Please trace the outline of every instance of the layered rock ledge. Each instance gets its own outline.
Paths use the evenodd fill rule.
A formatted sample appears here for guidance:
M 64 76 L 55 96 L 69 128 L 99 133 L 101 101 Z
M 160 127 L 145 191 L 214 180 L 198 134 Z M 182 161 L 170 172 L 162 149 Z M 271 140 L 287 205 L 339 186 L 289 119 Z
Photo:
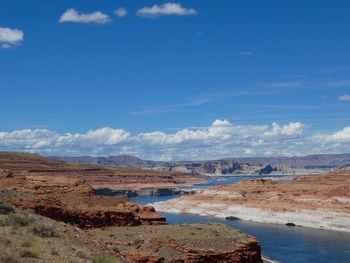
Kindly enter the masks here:
M 111 248 L 127 260 L 139 263 L 148 262 L 197 263 L 209 263 L 213 262 L 220 263 L 257 263 L 262 262 L 260 243 L 253 237 L 247 235 L 237 230 L 234 230 L 222 224 L 209 224 L 178 225 L 148 226 L 100 229 L 94 230 L 94 235 L 102 239 L 94 242 L 102 243 Z
M 7 202 L 18 207 L 33 209 L 38 214 L 57 220 L 76 225 L 81 228 L 88 228 L 112 226 L 130 226 L 160 224 L 165 224 L 166 220 L 165 217 L 155 212 L 154 208 L 150 206 L 146 206 L 129 202 L 126 198 L 120 197 L 103 197 L 95 195 L 93 188 L 88 184 L 84 178 L 85 173 L 94 173 L 98 174 L 99 169 L 86 166 L 73 166 L 60 161 L 52 160 L 35 155 L 25 154 L 8 154 L 0 154 L 0 190 L 8 190 Z

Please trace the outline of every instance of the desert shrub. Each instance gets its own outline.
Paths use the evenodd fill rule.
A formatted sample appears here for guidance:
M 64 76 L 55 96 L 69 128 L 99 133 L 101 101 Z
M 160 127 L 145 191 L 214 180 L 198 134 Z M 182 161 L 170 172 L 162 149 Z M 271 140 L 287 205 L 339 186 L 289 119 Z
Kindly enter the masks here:
M 82 251 L 77 251 L 76 255 L 80 258 L 86 259 L 85 258 L 87 257 L 85 253 Z
M 57 237 L 58 235 L 56 229 L 52 227 L 43 225 L 37 225 L 33 227 L 32 230 L 34 234 L 40 237 L 48 238 L 53 237 Z
M 13 257 L 9 255 L 8 255 L 5 253 L 3 253 L 0 257 L 0 262 L 5 263 L 17 263 L 17 260 Z
M 14 210 L 12 207 L 5 204 L 0 203 L 0 214 L 4 215 L 8 214 L 15 211 Z
M 0 227 L 3 227 L 11 225 L 10 224 L 10 223 L 7 217 L 0 217 Z
M 32 242 L 28 240 L 27 240 L 22 243 L 22 247 L 30 247 L 32 244 Z
M 29 225 L 30 222 L 27 216 L 20 215 L 16 214 L 10 214 L 8 217 L 8 219 L 9 223 L 13 225 L 22 227 L 25 226 Z
M 93 263 L 120 263 L 121 261 L 117 258 L 111 255 L 101 254 L 94 256 L 93 261 Z
M 39 258 L 39 253 L 40 255 L 39 249 L 38 249 L 34 247 L 30 248 L 27 248 L 23 250 L 20 252 L 20 256 L 26 258 Z
M 9 246 L 11 244 L 11 240 L 7 239 L 6 237 L 4 238 L 5 237 L 0 237 L 0 244 L 2 244 L 6 246 Z

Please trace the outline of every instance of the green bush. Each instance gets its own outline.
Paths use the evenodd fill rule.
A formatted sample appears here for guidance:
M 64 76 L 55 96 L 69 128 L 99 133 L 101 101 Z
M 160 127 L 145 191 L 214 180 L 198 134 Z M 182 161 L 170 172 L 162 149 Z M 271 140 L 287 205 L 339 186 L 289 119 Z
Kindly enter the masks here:
M 41 225 L 39 226 L 34 226 L 32 229 L 33 233 L 38 236 L 41 237 L 48 238 L 53 237 L 57 237 L 58 235 L 55 228 L 49 226 Z
M 8 217 L 9 223 L 13 225 L 22 227 L 25 226 L 29 225 L 30 222 L 29 221 L 28 217 L 20 215 L 14 214 L 10 214 Z
M 95 256 L 94 255 L 93 262 L 94 263 L 120 263 L 121 261 L 117 258 L 111 255 L 100 254 Z
M 5 204 L 0 203 L 0 214 L 4 215 L 8 214 L 15 211 L 14 210 L 12 207 Z

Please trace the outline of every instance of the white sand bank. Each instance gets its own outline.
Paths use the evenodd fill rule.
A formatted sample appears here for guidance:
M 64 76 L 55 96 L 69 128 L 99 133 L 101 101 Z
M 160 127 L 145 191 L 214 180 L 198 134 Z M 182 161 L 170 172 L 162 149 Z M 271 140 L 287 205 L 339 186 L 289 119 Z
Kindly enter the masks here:
M 262 223 L 269 223 L 280 224 L 293 223 L 299 226 L 309 227 L 341 231 L 350 232 L 350 214 L 328 211 L 320 209 L 316 210 L 301 210 L 293 212 L 274 212 L 266 209 L 262 209 L 233 204 L 231 205 L 216 203 L 208 203 L 200 201 L 186 200 L 185 197 L 181 197 L 167 201 L 152 203 L 151 205 L 158 211 L 162 212 L 181 213 L 183 212 L 206 216 L 211 216 L 221 218 L 232 216 L 237 217 L 243 220 L 247 220 Z

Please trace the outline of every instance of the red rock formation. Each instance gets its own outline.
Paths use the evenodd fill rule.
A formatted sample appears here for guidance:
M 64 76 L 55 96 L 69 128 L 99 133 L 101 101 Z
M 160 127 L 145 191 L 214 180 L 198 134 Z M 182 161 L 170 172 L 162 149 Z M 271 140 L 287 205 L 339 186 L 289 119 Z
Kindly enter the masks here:
M 10 170 L 4 169 L 6 170 L 0 169 L 0 178 L 10 178 L 14 176 L 14 174 L 12 170 Z
M 165 224 L 165 217 L 155 212 L 153 207 L 136 204 L 129 202 L 122 198 L 92 196 L 61 196 L 44 197 L 38 197 L 31 200 L 17 200 L 13 202 L 13 204 L 20 207 L 33 209 L 38 214 L 54 219 L 75 225 L 81 228 L 94 228 L 110 226 L 135 226 L 144 224 L 148 225 L 159 224 Z M 72 197 L 74 201 L 71 201 Z
M 167 244 L 168 246 L 180 252 L 184 255 L 185 259 L 177 262 L 190 263 L 208 263 L 212 262 L 231 263 L 257 263 L 262 262 L 261 257 L 261 252 L 260 243 L 254 238 L 251 237 L 239 242 L 232 251 L 220 252 L 215 252 L 208 250 L 202 250 L 190 248 L 182 245 L 182 246 L 175 242 Z
M 96 234 L 104 239 L 104 243 L 106 243 L 118 251 L 118 253 L 130 261 L 139 263 L 148 262 L 210 263 L 262 263 L 260 243 L 255 238 L 221 224 L 193 224 L 191 225 L 180 225 L 144 226 L 121 228 L 116 228 L 93 230 Z M 119 233 L 115 236 L 109 238 L 111 233 Z

